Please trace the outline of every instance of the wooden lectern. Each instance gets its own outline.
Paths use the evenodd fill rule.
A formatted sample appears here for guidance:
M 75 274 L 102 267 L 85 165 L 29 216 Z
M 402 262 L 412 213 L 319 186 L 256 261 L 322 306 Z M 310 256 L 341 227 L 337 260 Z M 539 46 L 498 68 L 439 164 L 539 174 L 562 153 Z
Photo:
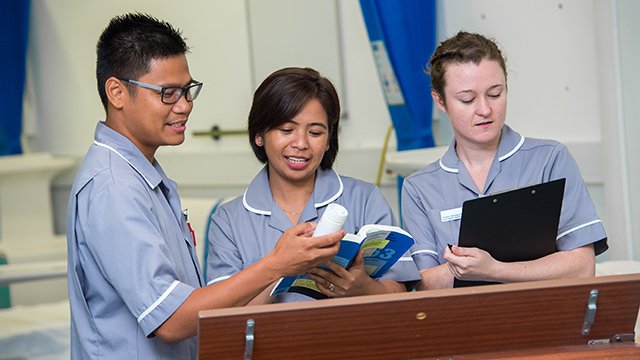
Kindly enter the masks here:
M 634 328 L 640 304 L 640 274 L 574 279 L 568 279 L 380 295 L 283 304 L 264 305 L 202 311 L 199 320 L 199 359 L 443 359 L 605 359 L 640 359 L 640 348 L 634 342 Z

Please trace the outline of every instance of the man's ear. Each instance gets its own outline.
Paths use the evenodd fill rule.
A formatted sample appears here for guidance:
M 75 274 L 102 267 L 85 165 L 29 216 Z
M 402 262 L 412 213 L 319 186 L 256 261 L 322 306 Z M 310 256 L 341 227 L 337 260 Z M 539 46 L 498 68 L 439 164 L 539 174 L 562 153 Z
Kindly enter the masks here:
M 264 145 L 263 136 L 259 134 L 257 134 L 254 139 L 254 142 L 257 146 L 262 147 Z
M 444 112 L 447 112 L 446 107 L 446 105 L 443 99 L 439 96 L 437 92 L 433 91 L 431 91 L 431 95 L 434 101 L 434 102 L 439 109 Z
M 106 80 L 105 85 L 105 90 L 108 101 L 113 107 L 117 109 L 121 109 L 124 105 L 125 100 L 129 95 L 129 93 L 122 82 L 114 77 L 111 77 Z

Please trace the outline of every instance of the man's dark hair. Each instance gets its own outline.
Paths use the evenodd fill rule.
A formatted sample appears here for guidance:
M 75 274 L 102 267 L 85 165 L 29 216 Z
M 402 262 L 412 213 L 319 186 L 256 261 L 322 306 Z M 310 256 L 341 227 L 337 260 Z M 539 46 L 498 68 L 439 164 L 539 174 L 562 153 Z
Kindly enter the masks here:
M 267 77 L 255 91 L 253 101 L 248 120 L 249 141 L 257 159 L 263 163 L 267 163 L 268 159 L 264 147 L 256 145 L 255 141 L 256 135 L 262 135 L 266 132 L 294 118 L 311 99 L 318 99 L 327 115 L 328 125 L 328 142 L 329 148 L 325 153 L 320 165 L 321 170 L 331 169 L 338 152 L 338 128 L 340 116 L 340 104 L 336 90 L 331 82 L 326 78 L 320 75 L 316 70 L 309 68 L 288 67 L 278 70 Z
M 97 44 L 97 56 L 96 73 L 98 90 L 103 106 L 107 109 L 107 98 L 105 90 L 105 83 L 108 78 L 115 77 L 135 80 L 150 71 L 150 62 L 154 60 L 187 53 L 189 49 L 180 31 L 168 23 L 146 14 L 138 13 L 131 13 L 113 17 L 102 33 Z M 126 83 L 130 92 L 135 93 L 136 88 L 131 84 Z

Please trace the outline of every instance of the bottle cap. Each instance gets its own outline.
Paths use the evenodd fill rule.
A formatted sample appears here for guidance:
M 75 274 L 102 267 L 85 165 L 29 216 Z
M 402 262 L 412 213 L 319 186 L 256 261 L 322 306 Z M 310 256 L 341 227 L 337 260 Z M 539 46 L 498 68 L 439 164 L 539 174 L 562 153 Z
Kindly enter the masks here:
M 343 224 L 348 216 L 348 212 L 346 208 L 336 203 L 332 203 L 328 205 L 323 217 L 328 217 L 326 219 L 336 223 Z

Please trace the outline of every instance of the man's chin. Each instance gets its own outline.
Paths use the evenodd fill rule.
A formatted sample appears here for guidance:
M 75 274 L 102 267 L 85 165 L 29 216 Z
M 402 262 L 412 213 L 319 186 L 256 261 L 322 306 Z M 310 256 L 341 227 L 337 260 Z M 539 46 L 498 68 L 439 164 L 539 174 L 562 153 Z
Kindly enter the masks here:
M 176 137 L 171 139 L 165 143 L 165 145 L 170 146 L 176 146 L 180 145 L 185 142 L 185 137 L 183 136 L 179 137 Z

